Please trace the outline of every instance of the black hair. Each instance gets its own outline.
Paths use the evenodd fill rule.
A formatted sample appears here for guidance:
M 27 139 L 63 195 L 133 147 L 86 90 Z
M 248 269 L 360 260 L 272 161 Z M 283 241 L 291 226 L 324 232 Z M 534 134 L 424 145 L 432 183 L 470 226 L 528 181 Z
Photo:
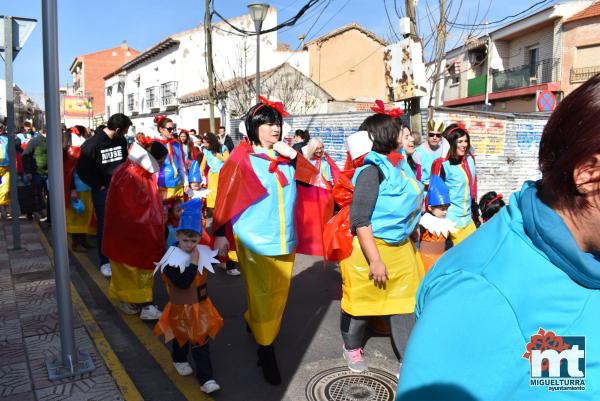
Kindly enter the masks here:
M 168 155 L 168 151 L 166 147 L 159 142 L 155 141 L 153 141 L 150 146 L 148 150 L 149 153 L 153 156 L 155 160 L 159 161 L 160 160 Z
M 307 142 L 310 140 L 310 135 L 308 130 L 305 130 L 297 129 L 294 135 L 302 138 L 302 141 Z
M 183 230 L 178 230 L 177 229 L 176 234 L 180 234 L 186 237 L 191 238 L 198 236 L 201 237 L 202 235 L 202 234 L 197 232 L 197 231 L 189 229 L 181 229 Z
M 79 133 L 82 137 L 85 137 L 87 131 L 86 127 L 79 125 L 75 125 L 75 129 L 76 127 Z
M 398 140 L 400 136 L 401 127 L 401 123 L 397 120 L 388 115 L 382 114 L 375 114 L 366 118 L 360 126 L 359 130 L 368 132 L 370 138 L 373 142 L 372 150 L 381 154 L 388 154 L 398 148 Z
M 219 129 L 225 129 L 223 130 L 227 129 L 223 126 L 220 126 Z
M 196 130 L 192 128 L 192 129 L 189 130 L 190 135 L 192 131 L 193 132 L 195 133 L 193 134 L 197 134 L 197 131 Z
M 252 107 L 248 112 L 245 119 L 246 130 L 249 140 L 256 145 L 260 145 L 260 142 L 258 134 L 258 128 L 264 124 L 275 124 L 280 126 L 280 135 L 279 140 L 281 140 L 283 119 L 280 113 L 270 106 L 262 103 L 259 103 Z
M 450 145 L 450 148 L 448 152 L 448 158 L 451 163 L 456 164 L 461 162 L 462 158 L 457 155 L 458 140 L 466 135 L 468 143 L 468 145 L 465 153 L 465 157 L 470 154 L 471 150 L 470 140 L 470 136 L 466 130 L 462 128 L 457 124 L 452 124 L 445 128 L 443 133 L 443 137 L 446 138 Z
M 204 137 L 208 143 L 208 145 L 207 150 L 208 150 L 214 154 L 216 153 L 220 153 L 222 147 L 217 136 L 213 133 L 211 132 L 207 132 Z
M 479 207 L 483 221 L 487 221 L 490 219 L 505 206 L 505 201 L 501 198 L 494 200 L 498 195 L 495 191 L 490 191 L 483 195 L 480 199 L 479 203 Z
M 128 129 L 132 125 L 132 121 L 129 117 L 122 113 L 112 114 L 107 123 L 107 128 L 112 131 L 119 129 L 124 130 Z

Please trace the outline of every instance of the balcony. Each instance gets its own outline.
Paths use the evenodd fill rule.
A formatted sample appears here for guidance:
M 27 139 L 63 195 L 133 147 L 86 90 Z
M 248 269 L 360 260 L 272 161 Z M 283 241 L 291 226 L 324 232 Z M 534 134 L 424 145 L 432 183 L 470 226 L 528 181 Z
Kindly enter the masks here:
M 546 59 L 533 64 L 524 65 L 502 71 L 493 72 L 493 83 L 492 88 L 493 92 L 497 92 L 547 83 L 560 81 L 559 77 L 560 71 L 560 59 Z
M 486 89 L 487 81 L 487 75 L 485 74 L 468 80 L 468 97 L 480 95 L 484 94 Z
M 600 73 L 600 65 L 596 66 L 577 68 L 571 68 L 570 73 L 570 83 L 578 83 L 586 81 L 598 73 Z
M 152 87 L 146 88 L 146 107 L 149 109 L 160 108 L 158 95 L 160 87 L 156 86 Z
M 173 106 L 177 106 L 177 81 L 170 81 L 172 82 L 163 83 L 160 88 L 161 100 L 161 106 L 167 106 L 165 107 Z

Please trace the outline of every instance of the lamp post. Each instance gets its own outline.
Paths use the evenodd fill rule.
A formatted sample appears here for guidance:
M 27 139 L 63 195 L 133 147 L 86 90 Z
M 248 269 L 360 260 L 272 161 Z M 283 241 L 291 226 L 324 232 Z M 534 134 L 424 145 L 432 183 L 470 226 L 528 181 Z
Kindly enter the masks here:
M 269 8 L 269 4 L 259 3 L 248 4 L 248 8 L 251 16 L 254 22 L 257 40 L 256 59 L 256 96 L 257 102 L 259 101 L 260 91 L 260 35 L 262 24 L 266 17 Z

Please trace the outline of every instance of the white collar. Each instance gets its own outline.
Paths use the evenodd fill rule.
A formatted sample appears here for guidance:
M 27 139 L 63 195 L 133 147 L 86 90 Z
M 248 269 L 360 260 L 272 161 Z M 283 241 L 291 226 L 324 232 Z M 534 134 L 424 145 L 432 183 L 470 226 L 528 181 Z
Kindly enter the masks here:
M 423 226 L 426 230 L 439 236 L 443 235 L 447 237 L 449 233 L 458 231 L 452 221 L 446 218 L 439 218 L 430 213 L 426 212 L 420 219 L 419 224 Z
M 183 273 L 186 267 L 190 265 L 192 261 L 191 258 L 191 254 L 186 252 L 175 246 L 170 246 L 163 257 L 157 264 L 153 274 L 155 274 L 159 270 L 162 272 L 166 266 L 171 266 L 179 268 L 180 272 Z M 201 274 L 204 269 L 214 273 L 212 263 L 220 263 L 215 257 L 218 253 L 218 250 L 213 250 L 205 245 L 197 245 L 199 255 L 198 270 Z
M 85 142 L 85 138 L 84 138 L 81 136 L 71 132 L 71 146 L 77 147 L 81 147 L 84 142 Z
M 156 173 L 160 171 L 160 167 L 158 163 L 155 159 L 149 152 L 136 142 L 134 142 L 129 151 L 128 159 L 134 162 L 139 165 L 151 174 Z

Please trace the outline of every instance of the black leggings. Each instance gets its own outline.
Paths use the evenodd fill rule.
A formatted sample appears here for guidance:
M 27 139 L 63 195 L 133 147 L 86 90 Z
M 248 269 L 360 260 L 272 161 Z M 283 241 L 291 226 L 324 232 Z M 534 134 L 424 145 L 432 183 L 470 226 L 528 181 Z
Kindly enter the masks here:
M 348 350 L 356 349 L 363 346 L 365 331 L 368 325 L 369 317 L 362 316 L 358 317 L 353 316 L 342 311 L 341 316 L 341 332 L 345 348 Z M 402 314 L 386 316 L 389 320 L 391 331 L 392 340 L 400 356 L 402 356 L 410 334 L 415 323 L 414 314 Z
M 191 350 L 192 358 L 195 364 L 195 374 L 198 380 L 202 385 L 208 381 L 213 379 L 213 371 L 210 356 L 209 342 L 203 345 L 192 345 Z M 187 357 L 191 343 L 188 342 L 181 347 L 175 338 L 172 342 L 172 358 L 175 363 L 187 362 L 188 361 Z

